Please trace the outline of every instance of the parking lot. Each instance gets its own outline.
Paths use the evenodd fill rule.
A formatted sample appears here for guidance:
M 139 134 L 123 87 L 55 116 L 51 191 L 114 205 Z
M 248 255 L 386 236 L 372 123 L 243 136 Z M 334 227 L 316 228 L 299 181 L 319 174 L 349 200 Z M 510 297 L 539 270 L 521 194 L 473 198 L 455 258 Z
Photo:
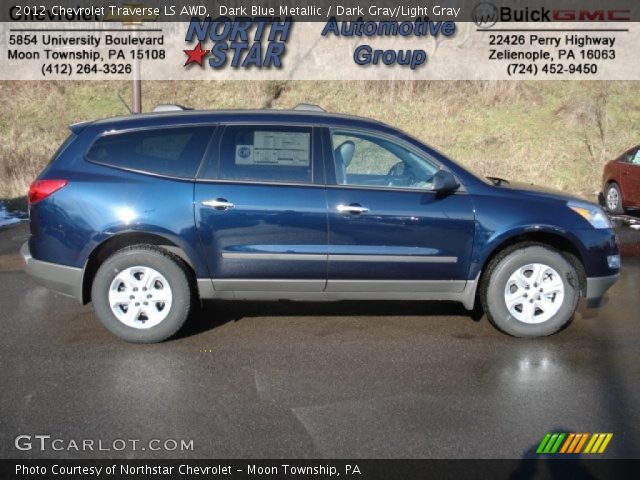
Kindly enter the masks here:
M 640 457 L 640 232 L 619 223 L 624 255 L 622 277 L 609 293 L 602 310 L 586 310 L 583 305 L 571 326 L 553 337 L 527 340 L 511 338 L 496 331 L 480 313 L 470 314 L 456 304 L 423 302 L 261 303 L 207 303 L 178 338 L 157 345 L 130 345 L 105 332 L 90 308 L 36 285 L 23 272 L 18 250 L 29 232 L 26 223 L 0 230 L 0 298 L 2 390 L 0 398 L 0 456 L 7 458 L 214 458 L 333 457 L 378 458 L 520 458 L 533 455 L 540 440 L 549 431 L 614 433 L 604 457 Z M 31 449 L 19 450 L 14 446 L 18 435 L 50 435 L 62 450 L 43 449 L 34 441 Z M 70 450 L 69 441 L 100 440 L 105 450 Z M 192 449 L 175 448 L 165 440 L 191 441 Z M 140 440 L 121 450 L 112 448 L 117 440 Z M 152 439 L 160 440 L 157 451 L 148 448 Z

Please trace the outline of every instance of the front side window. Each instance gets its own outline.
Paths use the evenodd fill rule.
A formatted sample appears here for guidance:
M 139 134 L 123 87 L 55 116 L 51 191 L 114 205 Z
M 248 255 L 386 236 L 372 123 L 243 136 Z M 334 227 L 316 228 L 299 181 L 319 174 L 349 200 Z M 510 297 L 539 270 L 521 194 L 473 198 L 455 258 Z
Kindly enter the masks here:
M 228 180 L 241 180 L 263 182 L 302 183 L 311 183 L 312 179 L 311 138 L 311 128 L 301 127 L 259 126 L 228 126 L 222 136 L 220 148 L 220 178 Z
M 98 138 L 87 153 L 87 159 L 93 162 L 114 167 L 134 170 L 162 175 L 189 178 L 194 177 L 209 142 L 212 132 L 212 127 L 176 127 L 178 128 L 149 129 L 110 134 Z
M 438 170 L 437 166 L 404 147 L 387 139 L 356 132 L 332 130 L 331 136 L 336 179 L 336 183 L 340 185 L 346 185 L 379 187 L 383 186 L 397 188 L 426 190 L 430 189 L 433 176 Z

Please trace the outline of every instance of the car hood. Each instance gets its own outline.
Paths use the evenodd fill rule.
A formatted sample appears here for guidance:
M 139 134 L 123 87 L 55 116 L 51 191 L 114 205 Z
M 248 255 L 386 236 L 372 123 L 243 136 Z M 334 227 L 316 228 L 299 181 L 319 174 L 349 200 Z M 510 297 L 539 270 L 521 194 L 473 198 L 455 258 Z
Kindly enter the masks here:
M 569 201 L 574 201 L 585 202 L 585 200 L 558 190 L 520 182 L 510 182 L 508 183 L 503 183 L 499 186 L 497 188 L 514 191 L 528 196 L 545 198 L 564 202 Z

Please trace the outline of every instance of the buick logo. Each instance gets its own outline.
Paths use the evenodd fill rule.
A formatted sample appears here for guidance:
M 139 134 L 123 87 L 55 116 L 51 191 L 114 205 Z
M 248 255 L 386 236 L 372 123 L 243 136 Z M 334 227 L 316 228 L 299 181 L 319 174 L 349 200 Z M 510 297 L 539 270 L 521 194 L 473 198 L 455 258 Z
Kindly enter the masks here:
M 472 19 L 477 26 L 481 28 L 489 28 L 496 24 L 498 20 L 499 16 L 499 11 L 497 7 L 493 4 L 488 2 L 481 2 L 476 4 L 472 12 Z

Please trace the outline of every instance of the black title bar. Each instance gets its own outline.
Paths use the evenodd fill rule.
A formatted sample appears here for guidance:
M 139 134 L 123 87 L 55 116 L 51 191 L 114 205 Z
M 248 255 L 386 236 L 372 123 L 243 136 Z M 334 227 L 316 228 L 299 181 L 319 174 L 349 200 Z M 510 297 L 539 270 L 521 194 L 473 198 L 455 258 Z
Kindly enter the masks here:
M 479 24 L 491 22 L 518 22 L 529 21 L 540 22 L 581 21 L 594 22 L 613 21 L 617 22 L 640 21 L 640 3 L 635 0 L 471 0 L 347 0 L 337 1 L 311 0 L 303 2 L 296 0 L 207 0 L 173 2 L 165 0 L 121 0 L 37 0 L 39 1 L 3 2 L 0 10 L 3 22 L 89 22 L 104 21 L 128 24 L 139 22 L 147 23 L 156 22 L 189 21 L 193 17 L 218 16 L 239 17 L 291 17 L 294 21 L 325 22 L 333 17 L 340 21 L 349 21 L 361 18 L 366 21 L 406 21 L 421 17 L 427 17 L 434 21 L 447 20 L 473 22 Z

